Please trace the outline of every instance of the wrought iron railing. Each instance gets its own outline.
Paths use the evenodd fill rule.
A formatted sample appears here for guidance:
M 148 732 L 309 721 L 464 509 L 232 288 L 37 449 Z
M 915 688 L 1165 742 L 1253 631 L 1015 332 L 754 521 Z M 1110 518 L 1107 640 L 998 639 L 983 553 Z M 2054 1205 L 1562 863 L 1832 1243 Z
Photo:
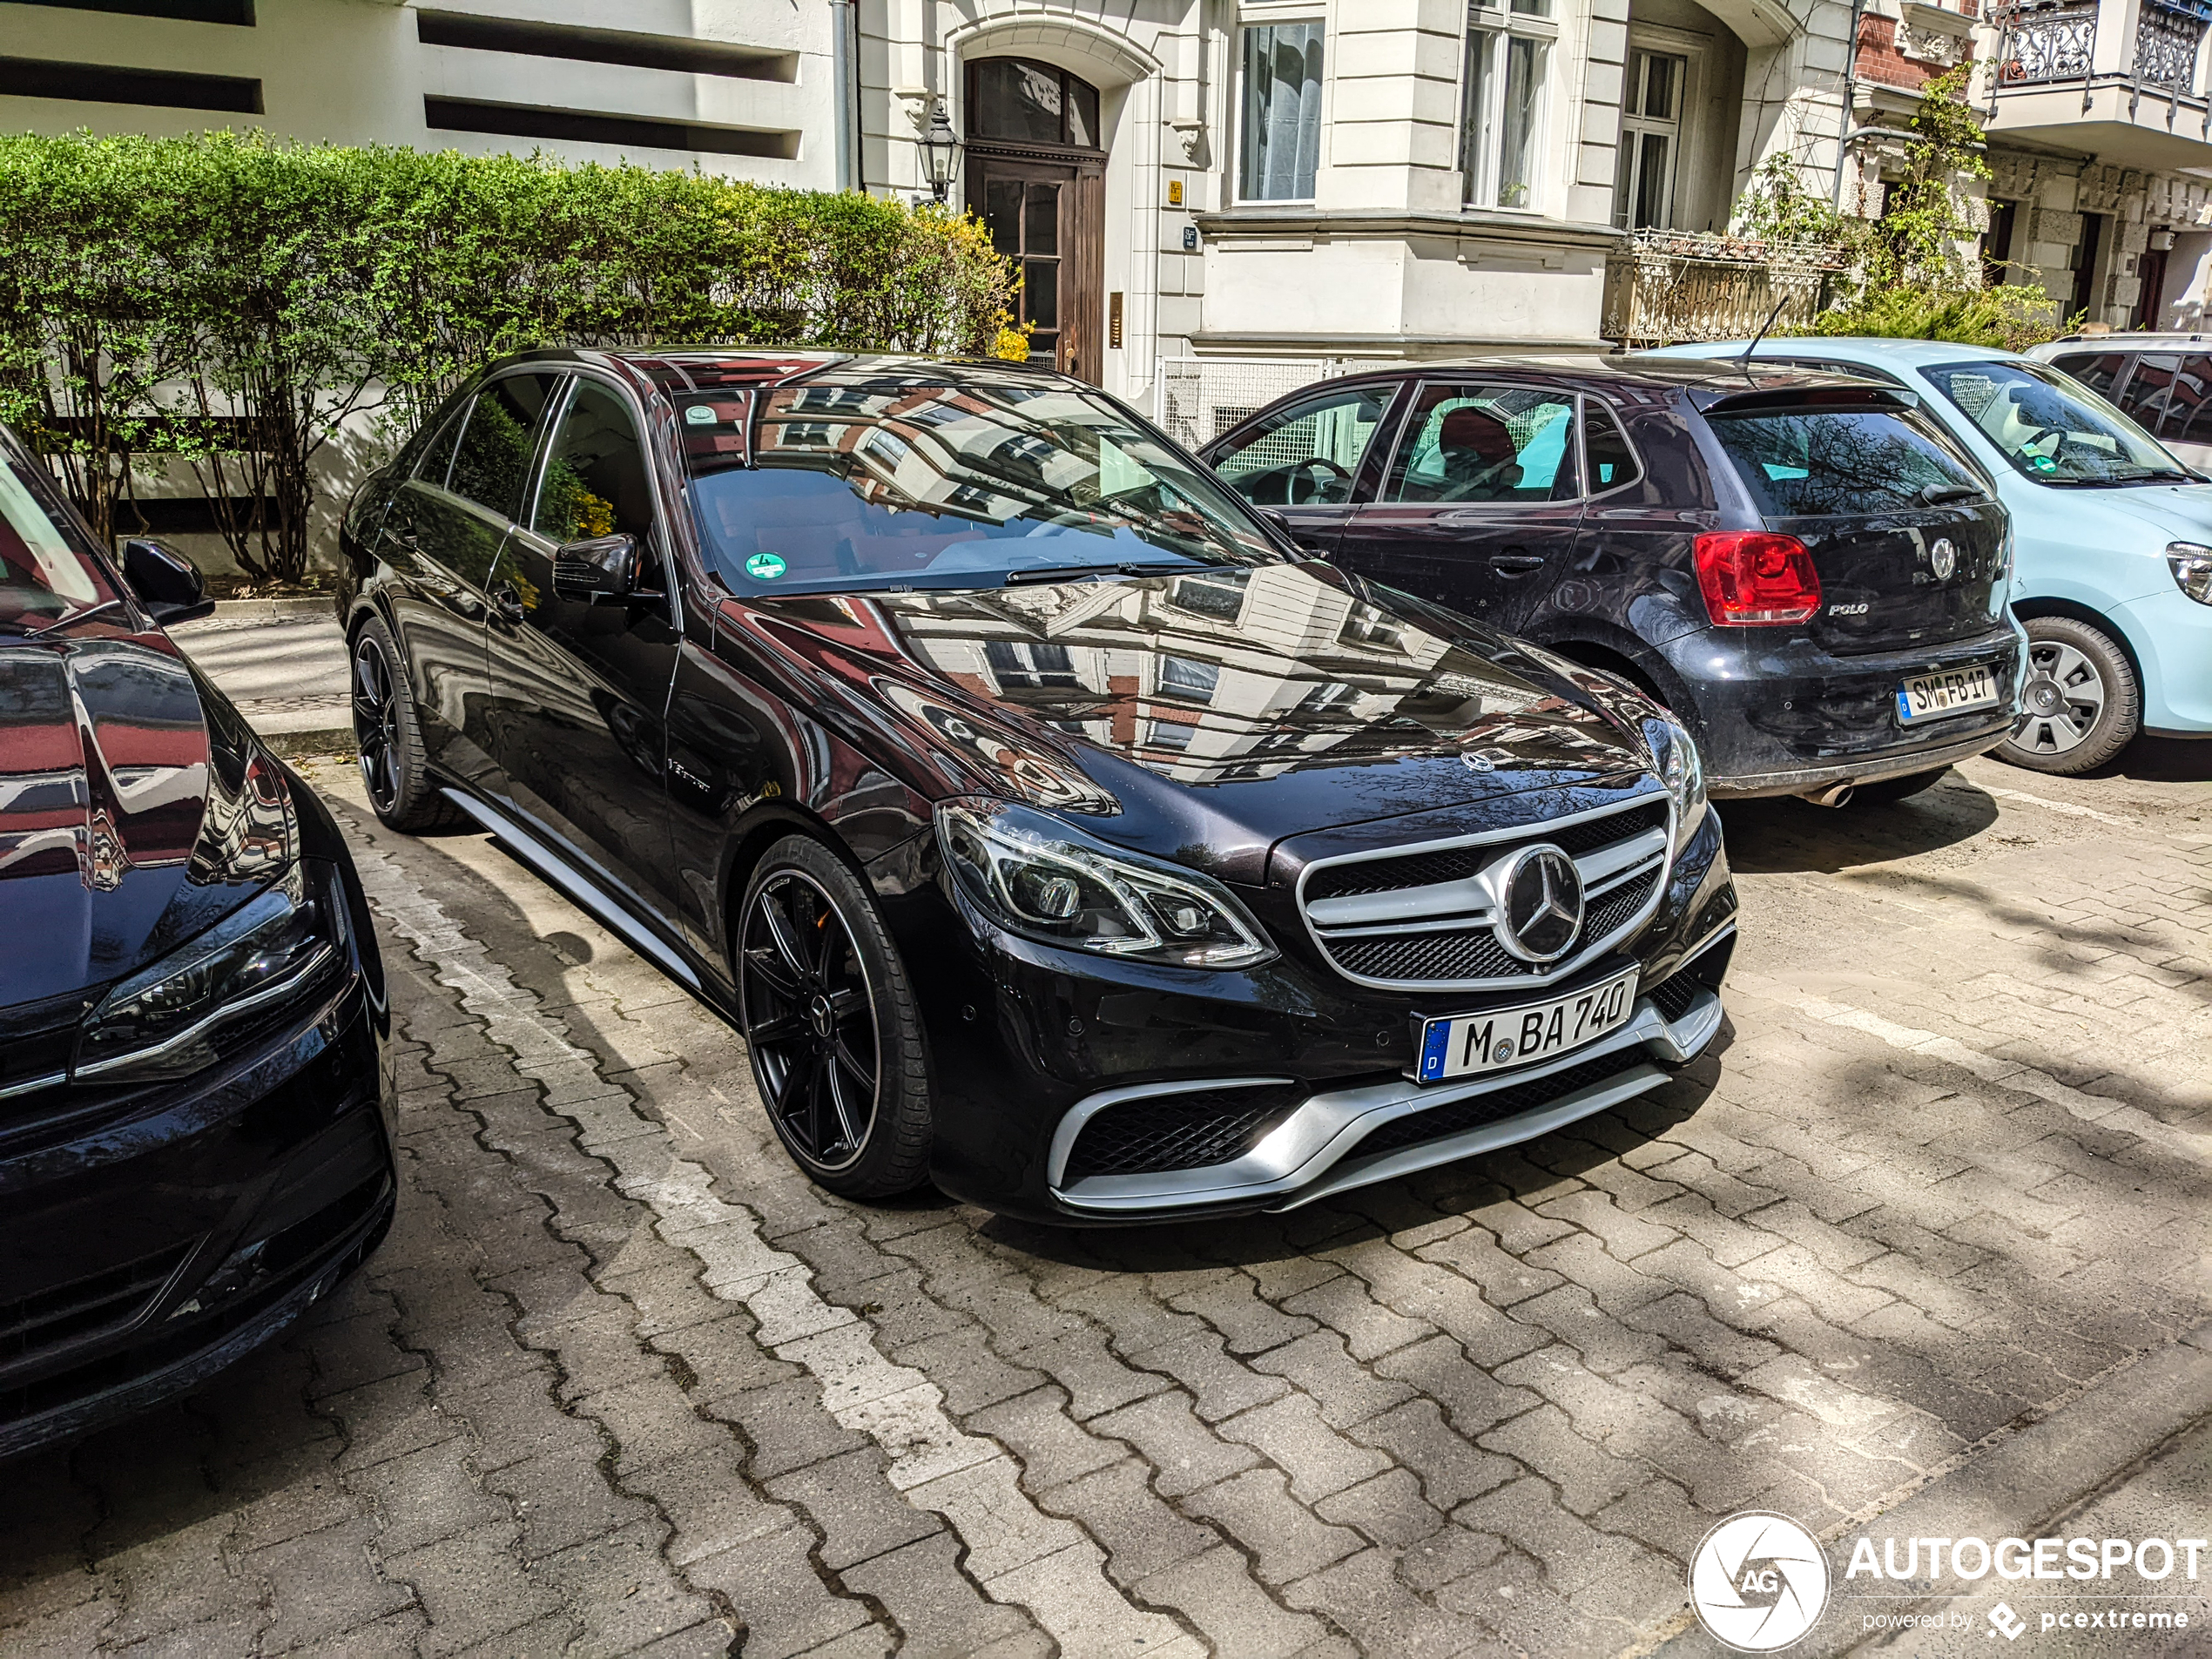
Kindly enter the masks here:
M 2086 79 L 2092 73 L 2099 10 L 2096 0 L 2027 0 L 2022 3 L 1995 9 L 1994 19 L 2001 30 L 1994 78 L 1999 88 Z
M 1831 276 L 1844 264 L 1841 251 L 1823 244 L 1775 243 L 1723 236 L 1645 230 L 1617 246 L 1608 256 L 1602 331 L 1606 337 L 1633 346 L 1749 337 L 1770 322 L 1784 329 L 1809 323 L 1822 309 Z
M 2137 83 L 2162 91 L 2188 95 L 2195 92 L 2197 55 L 2207 27 L 2205 18 L 2194 10 L 2145 1 L 2139 16 L 2132 72 Z

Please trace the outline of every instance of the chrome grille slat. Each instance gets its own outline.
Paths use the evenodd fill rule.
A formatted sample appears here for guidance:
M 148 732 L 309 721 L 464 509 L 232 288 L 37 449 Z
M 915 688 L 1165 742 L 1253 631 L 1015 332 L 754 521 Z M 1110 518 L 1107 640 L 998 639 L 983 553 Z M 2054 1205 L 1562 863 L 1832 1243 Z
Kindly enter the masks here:
M 1328 961 L 1347 978 L 1378 988 L 1425 990 L 1527 989 L 1564 978 L 1646 921 L 1662 891 L 1675 833 L 1671 806 L 1662 793 L 1647 792 L 1615 806 L 1446 841 L 1317 860 L 1301 874 L 1298 903 L 1312 939 Z M 1493 926 L 1489 900 L 1474 878 L 1514 847 L 1548 841 L 1570 853 L 1584 884 L 1586 910 L 1581 938 L 1567 957 L 1545 968 L 1524 962 L 1506 950 Z

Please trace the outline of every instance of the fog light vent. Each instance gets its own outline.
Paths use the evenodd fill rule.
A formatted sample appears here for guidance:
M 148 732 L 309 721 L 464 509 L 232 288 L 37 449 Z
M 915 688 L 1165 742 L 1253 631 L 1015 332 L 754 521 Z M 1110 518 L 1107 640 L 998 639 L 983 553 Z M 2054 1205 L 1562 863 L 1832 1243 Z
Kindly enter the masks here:
M 1087 1121 L 1072 1150 L 1063 1179 L 1069 1183 L 1092 1177 L 1157 1173 L 1199 1168 L 1230 1162 L 1251 1150 L 1295 1108 L 1303 1093 L 1293 1086 L 1195 1091 L 1143 1097 L 1106 1107 Z

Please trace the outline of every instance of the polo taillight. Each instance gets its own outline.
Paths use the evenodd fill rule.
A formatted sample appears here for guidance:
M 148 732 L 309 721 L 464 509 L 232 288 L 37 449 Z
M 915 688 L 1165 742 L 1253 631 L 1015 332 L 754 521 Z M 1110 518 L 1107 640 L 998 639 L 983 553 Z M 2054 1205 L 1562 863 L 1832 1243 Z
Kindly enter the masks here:
M 1777 625 L 1806 622 L 1820 610 L 1820 583 L 1809 550 L 1797 537 L 1767 532 L 1724 532 L 1699 535 L 1695 543 L 1695 561 L 1700 588 L 1711 621 L 1721 625 Z

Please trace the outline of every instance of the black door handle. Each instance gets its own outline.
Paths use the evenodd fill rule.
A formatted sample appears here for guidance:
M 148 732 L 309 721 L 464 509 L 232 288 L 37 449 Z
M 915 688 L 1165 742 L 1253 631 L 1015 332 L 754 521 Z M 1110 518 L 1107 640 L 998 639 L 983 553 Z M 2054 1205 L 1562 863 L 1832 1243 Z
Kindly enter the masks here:
M 1493 556 L 1490 562 L 1494 569 L 1504 574 L 1515 575 L 1530 573 L 1541 569 L 1547 562 L 1543 556 L 1523 552 L 1506 552 Z
M 525 619 L 526 612 L 523 601 L 511 586 L 502 583 L 491 590 L 489 597 L 493 611 L 502 621 L 512 624 L 520 624 Z

